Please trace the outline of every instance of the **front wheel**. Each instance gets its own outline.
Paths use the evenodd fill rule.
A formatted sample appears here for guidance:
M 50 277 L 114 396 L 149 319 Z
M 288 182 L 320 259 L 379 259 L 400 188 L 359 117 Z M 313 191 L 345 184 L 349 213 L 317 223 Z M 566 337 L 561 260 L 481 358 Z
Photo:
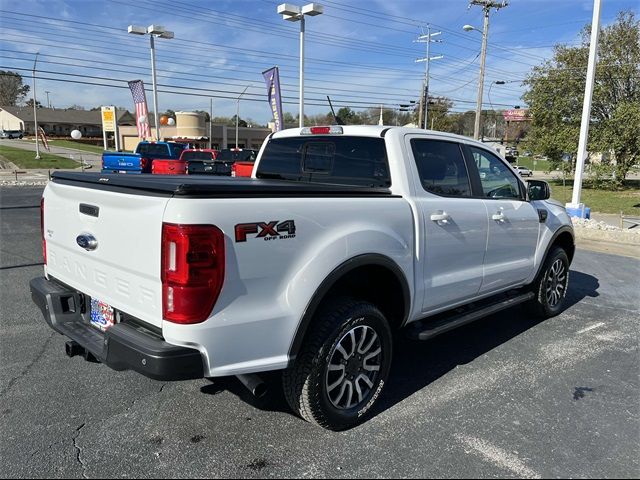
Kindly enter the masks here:
M 292 409 L 306 420 L 328 429 L 338 431 L 353 427 L 365 421 L 377 400 L 387 380 L 392 358 L 392 334 L 386 318 L 377 307 L 367 302 L 346 298 L 330 300 L 316 315 L 304 346 L 290 369 L 283 373 L 283 385 L 286 398 Z
M 532 286 L 535 297 L 530 303 L 536 315 L 542 318 L 549 318 L 557 315 L 562 311 L 568 287 L 569 279 L 569 260 L 565 250 L 559 247 L 553 247 L 545 260 L 543 268 L 538 277 Z

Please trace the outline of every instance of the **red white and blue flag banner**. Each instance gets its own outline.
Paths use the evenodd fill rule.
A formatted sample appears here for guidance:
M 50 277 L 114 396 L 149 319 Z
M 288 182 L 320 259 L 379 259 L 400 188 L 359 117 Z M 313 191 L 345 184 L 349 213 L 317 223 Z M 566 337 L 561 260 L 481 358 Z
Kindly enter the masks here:
M 148 112 L 146 98 L 143 81 L 141 80 L 127 82 L 132 93 L 134 103 L 136 112 L 136 122 L 138 137 L 144 140 L 145 139 L 151 136 L 148 117 Z
M 282 107 L 279 73 L 278 67 L 277 66 L 262 72 L 267 86 L 269 104 L 271 108 L 275 124 L 275 131 L 279 131 L 284 128 L 283 124 Z
M 47 151 L 50 151 L 50 147 L 49 147 L 45 132 L 44 131 L 42 127 L 39 127 L 39 134 L 43 144 Z

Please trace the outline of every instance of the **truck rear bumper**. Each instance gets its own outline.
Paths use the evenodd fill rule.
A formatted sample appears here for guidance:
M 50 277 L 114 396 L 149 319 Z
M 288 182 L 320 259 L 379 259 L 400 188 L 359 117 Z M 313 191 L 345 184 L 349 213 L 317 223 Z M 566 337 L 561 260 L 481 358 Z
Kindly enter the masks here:
M 159 380 L 184 380 L 204 377 L 203 360 L 199 350 L 169 344 L 160 337 L 140 326 L 133 323 L 125 322 L 116 324 L 103 333 L 89 323 L 88 314 L 84 311 L 89 302 L 85 295 L 55 281 L 42 277 L 31 279 L 30 286 L 32 300 L 40 309 L 48 325 L 56 331 L 76 342 L 99 360 L 115 370 L 134 370 L 148 377 Z

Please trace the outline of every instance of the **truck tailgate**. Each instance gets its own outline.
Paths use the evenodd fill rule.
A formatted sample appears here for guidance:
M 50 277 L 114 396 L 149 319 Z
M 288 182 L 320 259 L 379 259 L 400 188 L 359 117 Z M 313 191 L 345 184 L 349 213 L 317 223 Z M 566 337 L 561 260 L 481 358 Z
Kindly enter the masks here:
M 160 250 L 163 213 L 169 198 L 165 196 L 128 194 L 49 182 L 44 194 L 44 228 L 47 250 L 47 274 L 82 292 L 107 303 L 113 307 L 157 327 L 162 327 L 162 290 L 160 276 Z M 98 241 L 95 250 L 87 250 L 79 245 L 77 237 L 84 234 L 92 235 Z

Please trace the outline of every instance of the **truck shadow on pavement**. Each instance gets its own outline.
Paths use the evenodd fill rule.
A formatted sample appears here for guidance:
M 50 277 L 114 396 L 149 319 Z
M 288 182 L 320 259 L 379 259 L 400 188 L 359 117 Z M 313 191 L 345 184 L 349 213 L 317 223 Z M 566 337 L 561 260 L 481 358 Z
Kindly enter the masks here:
M 457 367 L 466 364 L 545 321 L 532 317 L 525 306 L 516 306 L 425 342 L 410 340 L 399 334 L 395 339 L 393 364 L 387 385 L 382 396 L 372 412 L 374 417 L 406 399 Z M 260 410 L 292 413 L 282 392 L 281 372 L 268 372 L 260 376 L 268 386 L 268 393 L 261 399 L 254 398 L 240 383 L 235 377 L 228 377 L 211 379 L 212 383 L 201 388 L 202 393 L 214 395 L 226 391 L 231 392 L 247 403 Z M 566 309 L 570 309 L 585 298 L 598 296 L 599 280 L 591 275 L 572 270 L 566 301 Z

